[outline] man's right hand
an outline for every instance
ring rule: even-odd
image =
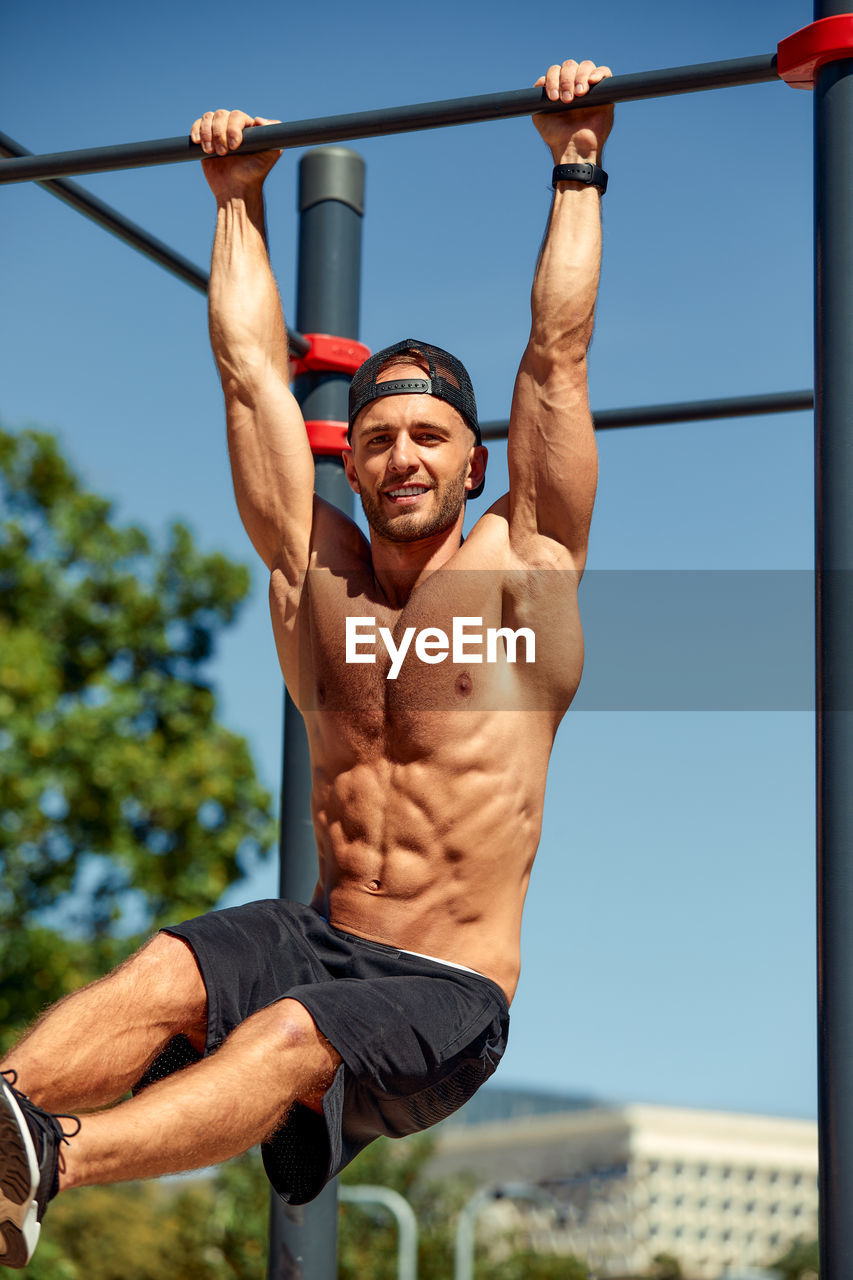
[[[241,156],[232,154],[240,147],[245,129],[257,126],[280,123],[276,120],[248,116],[244,111],[219,109],[215,112],[207,112],[193,123],[190,135],[192,141],[200,144],[210,158],[201,162],[205,176],[218,201],[242,194],[249,189],[261,186],[268,173],[281,155],[281,151],[274,150],[251,153]]]

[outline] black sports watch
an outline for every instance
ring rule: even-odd
[[[597,186],[603,196],[607,188],[608,175],[603,169],[593,163],[581,163],[579,164],[561,164],[554,167],[552,175],[552,187],[561,181],[570,181]]]

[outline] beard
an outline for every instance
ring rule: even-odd
[[[448,481],[439,492],[437,504],[430,515],[402,512],[396,515],[389,515],[383,505],[381,496],[359,489],[359,496],[364,514],[371,531],[392,542],[411,542],[420,540],[442,532],[454,524],[465,502],[467,463],[457,476]]]

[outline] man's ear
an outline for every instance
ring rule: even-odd
[[[470,462],[470,473],[466,480],[466,488],[472,490],[478,487],[484,480],[488,456],[488,450],[486,446],[480,445],[475,445],[472,450]]]
[[[342,450],[341,458],[344,466],[346,477],[351,487],[356,494],[360,494],[360,486],[357,477],[353,461],[353,455],[351,449]]]

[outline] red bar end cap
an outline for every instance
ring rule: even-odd
[[[340,456],[341,452],[350,449],[347,439],[348,424],[331,420],[310,420],[305,423],[309,444],[314,455],[323,455]]]
[[[853,12],[822,18],[796,32],[779,43],[777,51],[777,70],[779,77],[792,87],[803,89],[814,89],[817,75],[821,67],[829,62],[853,57]]]
[[[348,373],[352,375],[371,354],[370,349],[354,339],[319,333],[305,333],[303,336],[310,342],[309,350],[302,356],[292,359],[291,364],[293,376],[309,372],[327,371]]]

